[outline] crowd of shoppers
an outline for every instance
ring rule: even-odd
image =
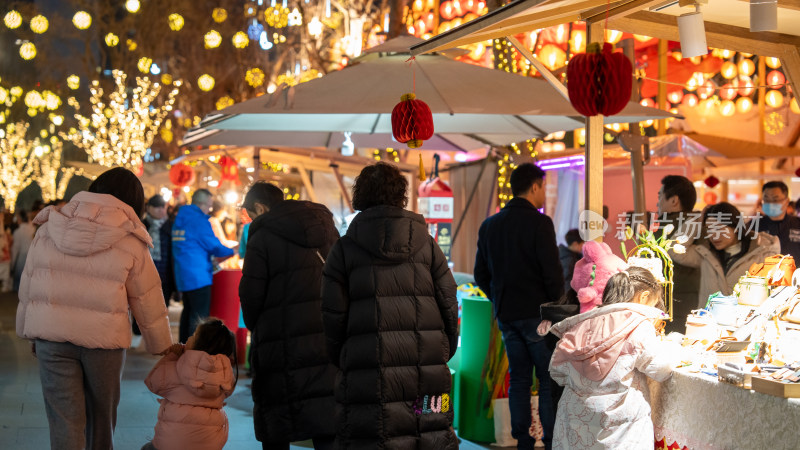
[[[286,200],[278,186],[260,181],[251,186],[241,206],[252,221],[237,240],[235,225],[209,190],[200,189],[171,217],[162,195],[145,200],[141,184],[133,173],[122,168],[108,170],[68,202],[51,205],[31,215],[20,209],[14,216],[14,232],[0,219],[0,283],[10,277],[19,295],[17,334],[30,340],[39,364],[52,448],[111,448],[125,352],[131,345],[131,328],[142,335],[148,352],[163,356],[145,380],[149,389],[162,398],[154,438],[144,449],[223,448],[229,428],[222,406],[239,378],[235,335],[218,319],[208,318],[214,265],[238,250],[244,261],[239,289],[243,321],[252,334],[250,354],[255,435],[265,449],[288,449],[291,442],[311,439],[315,448],[456,449],[459,443],[453,429],[452,388],[448,363],[458,344],[458,311],[455,282],[444,255],[429,233],[423,217],[407,210],[408,180],[394,165],[380,162],[364,168],[353,185],[353,207],[359,212],[341,238],[328,208],[309,201]],[[545,200],[545,173],[535,164],[518,165],[509,178],[514,199],[480,226],[474,272],[476,282],[491,300],[509,360],[511,427],[519,449],[532,449],[530,400],[533,377],[537,379],[545,448],[622,448],[652,445],[653,432],[646,396],[630,393],[642,389],[644,376],[663,381],[671,373],[672,361],[656,336],[665,317],[661,286],[648,270],[628,266],[603,244],[584,243],[577,229],[568,231],[558,247],[552,219],[540,212]],[[664,177],[658,199],[658,232],[671,239],[687,234],[687,215],[698,214],[701,229],[718,231],[704,239],[688,236],[685,255],[675,254],[675,330],[685,323],[679,319],[717,290],[728,295],[749,264],[800,247],[800,219],[791,214],[788,187],[780,181],[763,185],[759,233],[751,230],[736,207],[723,202],[693,213],[697,195],[690,180],[679,176]],[[173,344],[166,312],[175,293],[183,302],[178,343]]]

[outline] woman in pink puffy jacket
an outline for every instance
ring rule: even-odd
[[[210,318],[200,323],[185,345],[175,343],[144,380],[150,391],[165,398],[159,400],[160,406],[154,439],[141,450],[221,450],[228,439],[228,419],[223,410],[224,400],[233,393],[237,377],[231,368],[236,367],[236,342],[234,334],[218,318]]]
[[[19,336],[33,341],[34,351],[39,360],[40,376],[50,430],[51,448],[60,450],[81,449],[111,449],[126,349],[131,345],[131,312],[138,323],[148,351],[155,354],[166,351],[172,343],[167,314],[159,277],[148,249],[152,241],[139,217],[144,207],[144,193],[140,182],[132,172],[116,167],[100,175],[85,192],[77,193],[67,205],[45,208],[36,217],[33,223],[40,226],[30,247],[21,281],[16,319],[16,331]]]

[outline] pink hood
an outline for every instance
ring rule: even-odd
[[[630,346],[626,345],[627,339],[635,329],[647,320],[667,317],[663,312],[653,307],[632,303],[619,303],[621,304],[605,305],[593,310],[567,319],[555,325],[549,330],[561,338],[551,361],[552,367],[569,361],[577,371],[590,380],[595,381],[602,381],[613,367],[621,354],[635,350]]]
[[[153,443],[158,450],[186,449],[203,450],[222,449],[227,441],[228,433],[228,421],[223,409],[224,399],[232,394],[234,386],[234,377],[229,357],[222,355],[210,355],[202,351],[187,350],[179,357],[173,353],[166,354],[155,366],[144,381],[150,391],[162,397]]]

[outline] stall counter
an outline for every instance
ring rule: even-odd
[[[800,424],[800,399],[774,397],[724,383],[707,374],[690,372],[683,368],[675,370],[671,378],[661,383],[649,380],[653,421],[655,426],[656,449],[751,449],[767,448],[772,449],[797,449]]]

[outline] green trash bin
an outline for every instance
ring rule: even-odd
[[[489,344],[492,319],[492,306],[490,301],[481,297],[464,297],[462,306],[460,366],[458,372],[456,403],[456,412],[458,416],[459,434],[462,438],[479,442],[495,442],[494,429],[494,419],[486,417],[487,411],[480,409],[480,398],[481,378],[483,367]]]

